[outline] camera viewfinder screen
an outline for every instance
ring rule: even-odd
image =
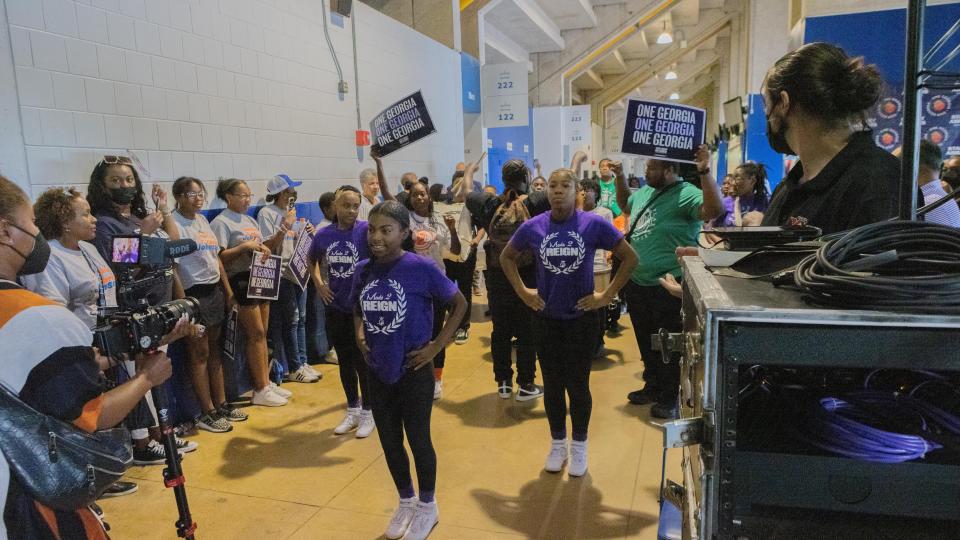
[[[140,237],[116,237],[113,239],[112,262],[120,264],[137,264],[139,260]]]

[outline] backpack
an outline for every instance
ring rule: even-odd
[[[526,195],[522,195],[511,202],[504,202],[497,209],[487,229],[488,240],[485,248],[487,255],[487,267],[501,270],[500,255],[520,225],[531,217],[525,203]],[[516,262],[519,269],[533,264],[533,255],[529,252],[522,252]]]

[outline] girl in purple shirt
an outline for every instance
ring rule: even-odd
[[[501,254],[500,261],[505,275],[523,302],[536,312],[533,325],[534,341],[540,360],[544,383],[544,402],[553,442],[544,468],[548,472],[559,472],[569,459],[568,474],[581,477],[587,470],[587,433],[592,404],[589,386],[590,365],[599,342],[601,320],[593,311],[606,307],[626,283],[637,264],[637,255],[614,226],[596,214],[576,210],[577,178],[571,169],[559,169],[550,176],[546,190],[551,210],[523,223]],[[611,283],[602,291],[594,292],[593,259],[597,249],[612,251],[622,262]],[[537,274],[537,290],[526,287],[519,274],[516,262],[522,252],[533,252]],[[568,452],[566,424],[567,403],[568,394],[573,439]]]
[[[350,294],[357,264],[368,257],[367,236],[367,222],[358,219],[361,192],[352,186],[343,186],[336,191],[333,206],[335,214],[335,221],[315,234],[310,250],[312,278],[318,295],[326,305],[325,320],[326,332],[339,358],[338,367],[341,381],[347,401],[347,413],[343,420],[334,430],[334,434],[341,435],[356,429],[356,437],[364,438],[370,435],[376,427],[370,408],[367,385],[367,368],[357,344],[353,330],[352,306]],[[328,280],[324,282],[317,268],[317,263],[327,262]]]
[[[430,420],[434,393],[433,360],[450,342],[466,310],[466,301],[456,285],[430,260],[404,250],[405,241],[412,249],[409,211],[396,201],[388,201],[374,206],[369,215],[369,239],[370,259],[359,264],[355,272],[352,297],[355,308],[354,322],[357,341],[370,367],[368,383],[373,411],[385,457],[401,500],[385,534],[390,539],[422,540],[427,537],[438,521],[438,511],[434,496],[437,460],[430,436]],[[452,309],[439,334],[433,337],[434,302],[442,303]],[[415,496],[407,453],[402,444],[405,433],[415,461],[419,486],[419,499]]]

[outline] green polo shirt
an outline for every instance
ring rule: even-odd
[[[680,181],[680,186],[670,189],[655,200],[640,218],[629,241],[639,258],[639,263],[631,277],[636,284],[643,286],[658,285],[658,279],[668,273],[679,278],[681,270],[675,254],[675,248],[683,246],[696,246],[702,223],[700,213],[703,197],[701,190],[691,184]],[[637,214],[658,191],[649,186],[644,186],[630,196],[628,203],[631,217],[630,226],[638,219]]]

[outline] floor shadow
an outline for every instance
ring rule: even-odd
[[[636,534],[642,529],[657,522],[656,516],[608,506],[602,503],[602,492],[593,486],[589,473],[581,478],[568,478],[565,473],[555,474],[541,472],[540,477],[524,485],[518,495],[507,495],[484,489],[475,489],[470,492],[487,514],[500,525],[516,531],[530,538],[548,538],[552,539],[575,538],[592,539],[619,538]]]
[[[219,473],[228,478],[243,478],[268,468],[289,469],[331,466],[348,462],[353,460],[342,457],[327,457],[327,453],[355,437],[351,433],[342,437],[334,436],[332,428],[317,432],[292,432],[290,428],[304,423],[333,411],[342,409],[342,405],[335,405],[317,411],[306,417],[299,417],[281,425],[254,429],[261,436],[257,439],[241,436],[232,438],[223,450],[223,461]]]
[[[591,371],[602,371],[623,365],[625,361],[625,357],[622,351],[613,349],[605,349],[603,356],[595,358],[594,359],[591,365]]]
[[[650,413],[651,405],[636,405],[625,401],[623,404],[613,407],[625,416],[638,418],[647,424],[651,419]]]
[[[514,426],[529,420],[541,419],[546,417],[545,411],[541,408],[536,408],[536,404],[541,400],[533,400],[525,402],[517,402],[513,399],[506,400],[502,399],[495,393],[491,392],[465,401],[459,402],[446,399],[435,402],[435,407],[458,417],[464,425],[474,427],[501,428]]]

